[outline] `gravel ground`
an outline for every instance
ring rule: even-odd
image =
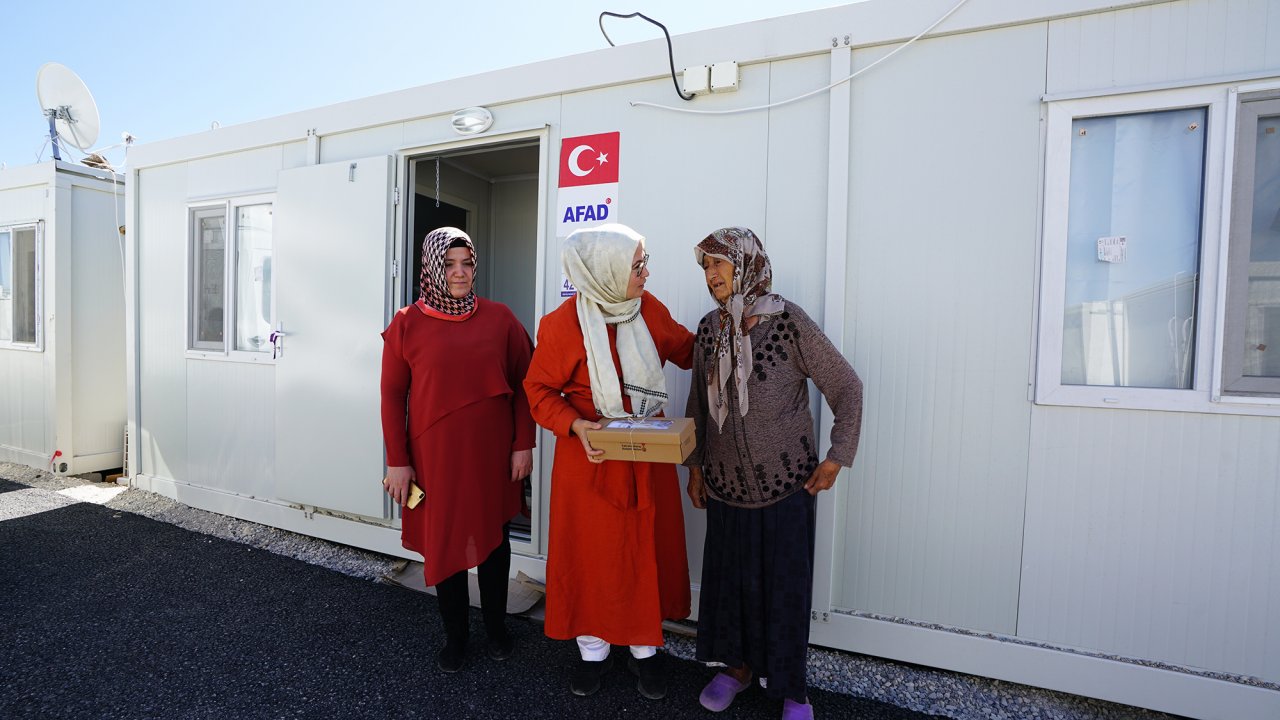
[[[1005,682],[828,649],[812,648],[809,654],[809,683],[816,688],[882,702],[911,710],[962,720],[1170,720],[1176,716]],[[403,566],[403,560],[196,509],[153,493],[131,489],[119,493],[104,503],[107,507],[147,517],[192,531],[226,539],[364,579],[377,580]],[[59,491],[90,485],[105,491],[114,487],[75,477],[60,477],[21,465],[0,462],[0,477],[31,487]],[[694,639],[671,631],[666,638],[668,650],[677,657],[692,659],[694,652]]]

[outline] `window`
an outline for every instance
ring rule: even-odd
[[[1046,147],[1035,399],[1042,404],[1280,415],[1280,83],[1268,87],[1234,88],[1221,85],[1051,101],[1046,106]]]
[[[1235,141],[1225,302],[1222,391],[1230,395],[1280,395],[1280,91],[1241,94],[1236,112]]]
[[[41,239],[38,224],[0,227],[0,344],[39,348],[41,341]]]
[[[1191,389],[1195,341],[1205,137],[1205,108],[1190,109],[1075,119],[1072,124],[1066,253],[1066,280],[1062,324],[1061,383],[1070,385]]]
[[[272,327],[272,206],[267,204],[237,207],[236,212],[236,255],[234,276],[236,297],[236,324],[235,349],[239,351],[263,351],[267,348]]]
[[[1214,363],[1215,320],[1225,137],[1226,93],[1224,88],[1185,88],[1164,91],[1053,101],[1046,106],[1044,200],[1035,399],[1042,404],[1222,412],[1210,399]]]
[[[258,360],[271,351],[270,337],[274,318],[272,266],[273,204],[261,199],[243,199],[233,202],[191,208],[189,230],[191,241],[189,316],[189,348],[203,356],[222,355]]]
[[[193,215],[193,235],[194,239],[192,289],[192,348],[223,351],[225,345],[224,336],[226,293],[226,275],[225,208],[212,208],[195,211]]]

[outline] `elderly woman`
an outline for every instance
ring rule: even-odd
[[[771,267],[760,241],[751,230],[734,227],[711,232],[694,250],[717,307],[699,322],[687,416],[695,419],[698,447],[686,461],[691,473],[687,491],[695,508],[706,509],[707,519],[696,650],[698,660],[727,666],[704,688],[699,701],[709,710],[722,712],[757,675],[769,697],[783,701],[783,720],[813,718],[806,691],[806,661],[811,603],[817,492],[831,488],[841,467],[852,465],[861,425],[862,385],[852,367],[800,307],[771,292]],[[835,416],[829,453],[820,462],[806,384],[810,378],[827,400]]]
[[[563,266],[578,295],[541,319],[536,349],[525,383],[535,421],[557,435],[551,495],[545,633],[553,639],[576,639],[582,657],[571,677],[570,690],[581,697],[595,693],[611,663],[610,644],[630,646],[629,666],[638,677],[637,688],[646,698],[659,699],[667,692],[657,647],[663,645],[662,620],[687,617],[691,605],[680,490],[674,465],[603,460],[587,439],[586,430],[600,428],[599,419],[660,414],[668,397],[662,366],[668,361],[689,369],[694,336],[674,320],[665,306],[643,289],[648,275],[644,238],[623,225],[606,225],[570,234],[563,251]]]
[[[532,342],[521,324],[505,305],[478,297],[473,291],[477,255],[467,233],[447,226],[430,232],[423,241],[419,301],[398,311],[385,331],[381,381],[382,420],[388,467],[383,486],[396,503],[405,504],[411,480],[426,494],[417,508],[404,508],[402,544],[423,556],[425,583],[435,586],[447,641],[436,659],[440,670],[456,673],[464,663],[469,632],[468,569],[477,567],[488,657],[499,661],[511,656],[515,642],[504,625],[511,550],[505,524],[523,510],[523,479],[531,472],[535,430],[522,384],[532,353]]]

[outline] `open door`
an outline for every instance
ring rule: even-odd
[[[379,391],[382,343],[380,332],[385,328],[392,215],[392,161],[382,156],[281,171],[276,199],[276,279],[278,331],[276,377],[276,495],[282,499],[329,510],[377,518],[387,516],[380,481],[384,470]]]

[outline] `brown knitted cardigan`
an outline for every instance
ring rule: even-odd
[[[801,489],[819,464],[807,380],[812,379],[835,415],[827,458],[845,467],[851,466],[858,446],[862,412],[862,383],[852,367],[809,316],[799,306],[787,301],[783,312],[762,318],[750,331],[753,353],[748,383],[749,407],[747,417],[740,416],[740,406],[733,381],[725,385],[729,414],[720,430],[708,414],[706,369],[713,361],[718,311],[713,311],[700,320],[694,352],[693,374],[686,415],[695,419],[697,447],[683,464],[702,467],[708,495],[729,505],[752,508],[770,505]]]

